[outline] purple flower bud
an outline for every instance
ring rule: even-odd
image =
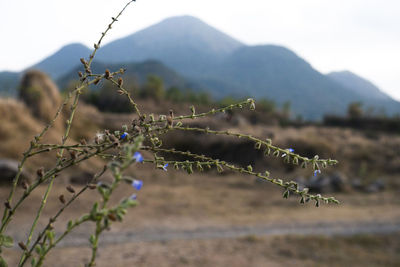
[[[293,154],[294,150],[293,148],[289,148],[288,150],[291,154],[292,152]]]
[[[322,170],[317,169],[319,170],[315,170],[314,172],[314,176],[317,176],[318,172],[320,175],[321,171]]]
[[[144,159],[140,152],[135,152],[133,158],[136,162],[142,163],[144,160]]]
[[[143,185],[143,181],[139,180],[133,180],[132,184],[131,184],[133,188],[137,189],[135,190],[139,190],[141,189]]]
[[[137,199],[137,195],[136,194],[132,194],[130,197],[131,200],[136,200]]]

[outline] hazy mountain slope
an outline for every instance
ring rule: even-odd
[[[125,68],[126,70],[125,74],[123,75],[123,79],[132,81],[133,79],[136,83],[143,84],[146,80],[148,75],[153,74],[158,76],[162,78],[166,87],[175,86],[182,88],[190,87],[195,89],[199,89],[197,85],[188,81],[179,74],[173,70],[167,67],[161,63],[156,61],[149,60],[144,62],[138,63],[123,63],[107,64],[99,62],[93,62],[92,67],[92,71],[95,73],[103,73],[107,69],[114,71],[118,70],[121,68]],[[82,70],[80,66],[78,66],[70,72],[59,79],[57,83],[61,88],[65,88],[71,80],[78,80],[77,71]]]
[[[243,93],[249,95],[256,97],[268,97],[280,103],[290,101],[294,111],[308,118],[319,118],[325,113],[343,113],[348,103],[362,97],[354,92],[350,92],[342,86],[317,71],[308,63],[291,51],[283,47],[270,45],[263,46],[243,47],[235,51],[228,57],[223,62],[215,73],[224,80],[233,81],[241,88]]]
[[[16,72],[12,72],[4,71],[5,72],[0,72],[0,96],[14,96],[18,93],[16,89],[18,86],[19,81],[20,77],[20,73]]]
[[[365,109],[372,107],[376,112],[381,113],[382,111],[389,115],[396,114],[400,114],[400,102],[393,99],[390,96],[383,92],[375,85],[371,82],[349,71],[343,71],[339,72],[332,72],[326,75],[333,80],[339,83],[350,91],[358,93],[362,96],[358,101],[362,102]]]
[[[200,73],[208,69],[224,57],[244,44],[238,41],[210,26],[198,19],[190,16],[182,16],[180,17],[173,17],[124,38],[117,40],[106,45],[99,51],[98,59],[105,62],[113,62],[142,61],[148,59],[154,59],[159,60],[185,75],[196,76]]]
[[[40,62],[28,68],[29,69],[38,69],[50,75],[54,80],[69,72],[75,67],[80,64],[79,61],[81,57],[87,58],[91,52],[91,50],[85,46],[78,43],[73,43],[75,44],[70,44],[63,47],[52,55],[46,58]]]
[[[369,81],[349,71],[341,71],[339,72],[332,72],[326,75],[335,81],[339,83],[345,87],[360,94],[366,98],[388,100],[392,98],[383,92],[375,85]]]

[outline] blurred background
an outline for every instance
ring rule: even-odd
[[[269,170],[272,177],[295,181],[313,192],[335,197],[341,201],[341,205],[300,205],[297,198],[282,199],[281,189],[252,177],[211,170],[189,176],[172,168],[165,172],[144,164],[135,166],[130,173],[145,183],[138,197],[140,205],[129,212],[124,222],[117,224],[102,238],[98,266],[293,266],[400,266],[400,183],[399,179],[400,163],[400,77],[397,65],[400,59],[400,3],[393,1],[315,1],[233,1],[154,1],[134,2],[106,38],[92,65],[93,73],[125,68],[124,84],[145,113],[166,114],[172,108],[176,116],[190,114],[189,106],[195,105],[198,113],[253,97],[256,101],[256,111],[233,111],[186,123],[192,126],[250,134],[262,139],[271,138],[273,143],[310,158],[314,156],[337,159],[340,163],[315,176],[312,170],[298,168],[272,156],[265,156],[249,141],[218,136],[173,133],[164,137],[164,146],[214,157],[245,167],[251,163],[258,172]],[[50,121],[68,91],[74,88],[79,79],[77,73],[82,70],[79,58],[89,56],[94,42],[125,1],[75,1],[56,2],[42,0],[36,1],[0,2],[0,29],[3,36],[8,36],[0,45],[0,192],[2,199],[6,198],[19,161],[32,138]],[[117,94],[111,83],[102,82],[84,91],[71,134],[71,144],[83,139],[90,141],[104,129],[117,130],[137,117],[126,98]],[[61,207],[57,197],[65,191],[65,186],[82,187],[106,162],[96,158],[67,171],[58,178],[39,224],[43,225]],[[93,226],[84,224],[49,255],[48,266],[78,266],[89,259],[88,238]],[[21,208],[9,230],[17,241],[24,240],[45,187],[38,190]],[[90,192],[76,201],[55,225],[57,233],[63,231],[68,220],[89,211],[93,202],[99,198],[97,192]],[[23,179],[34,180],[37,167],[51,168],[55,163],[54,154],[39,155],[26,163]],[[43,142],[59,143],[65,127],[66,110]],[[20,252],[14,247],[6,257],[13,264]],[[120,188],[120,195],[130,195],[133,188]],[[112,178],[107,173],[104,182]]]

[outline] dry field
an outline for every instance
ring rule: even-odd
[[[189,175],[170,169],[166,172],[144,165],[136,165],[129,173],[144,181],[144,186],[138,195],[139,205],[128,213],[123,223],[115,223],[103,239],[98,266],[316,266],[400,266],[400,235],[400,200],[398,196],[400,192],[399,172],[400,168],[400,136],[380,134],[372,135],[353,130],[312,126],[300,128],[283,128],[276,125],[251,124],[245,115],[234,122],[227,122],[223,117],[189,122],[197,125],[251,134],[261,138],[270,137],[278,144],[284,147],[293,147],[301,154],[336,158],[341,162],[337,167],[326,169],[326,173],[338,170],[347,174],[349,181],[356,177],[367,183],[378,178],[385,182],[386,188],[383,192],[368,194],[354,191],[350,188],[339,193],[329,193],[341,201],[341,205],[323,205],[317,209],[312,204],[300,205],[297,198],[282,199],[282,191],[268,184],[257,182],[253,177],[237,175],[232,173],[218,174],[214,171],[202,174]],[[252,144],[243,140],[237,141],[227,138],[192,135],[183,138],[177,132],[165,138],[165,145],[177,145],[201,153],[208,152],[213,156],[229,159],[238,164],[253,164],[257,170],[270,169],[273,176],[279,178],[292,179],[300,175],[306,177],[312,175],[312,170],[299,170],[282,163],[281,159],[263,158],[262,152],[255,151]],[[39,119],[31,116],[27,107],[15,100],[0,100],[0,157],[18,159],[29,143],[28,139],[38,133],[45,123]],[[76,230],[69,239],[51,253],[46,266],[82,266],[89,256],[88,239],[94,227],[89,223]],[[92,139],[97,131],[104,128],[115,129],[132,119],[132,115],[103,114],[91,107],[83,106],[77,117],[77,123],[73,129],[70,143],[81,138]],[[78,176],[85,172],[93,173],[105,164],[101,159],[94,159],[81,167],[69,170],[58,178],[39,223],[41,227],[61,206],[57,197],[61,194],[69,196],[65,188],[71,176]],[[46,187],[42,185],[20,208],[8,231],[19,241],[23,240]],[[65,229],[67,221],[89,211],[93,202],[99,199],[97,191],[90,191],[77,200],[55,223],[57,234]],[[54,163],[53,155],[38,157],[27,165],[27,170],[32,172],[39,166],[51,167]],[[117,190],[114,201],[134,193],[133,187],[126,185]],[[5,257],[14,267],[20,250],[16,247],[6,251]],[[45,142],[60,142],[61,130],[57,129],[48,133]],[[160,105],[149,108],[152,103],[144,103],[148,108],[147,112],[164,113],[170,107]],[[0,198],[5,199],[10,188],[3,185],[0,189]],[[185,112],[182,105],[175,108],[177,116]],[[103,180],[111,179],[108,173]],[[82,185],[75,184],[76,189]]]
[[[353,227],[356,231],[358,226],[369,223],[374,231],[380,232],[380,227],[390,224],[400,231],[400,202],[397,191],[389,191],[377,194],[345,193],[335,195],[342,203],[338,206],[326,205],[316,208],[312,205],[300,205],[295,197],[283,201],[280,191],[269,185],[256,183],[252,177],[214,174],[188,176],[183,173],[170,170],[166,173],[140,166],[134,174],[144,180],[144,187],[138,194],[140,204],[129,212],[123,223],[115,223],[103,240],[98,266],[294,266],[388,266],[398,266],[400,245],[398,234],[386,233],[366,235],[365,230],[356,235],[349,234],[342,228]],[[80,264],[89,258],[89,252],[87,239],[93,229],[91,224],[86,224],[73,233],[73,238],[51,253],[46,266],[56,266],[55,263],[65,266],[84,266]],[[17,239],[25,240],[24,234],[31,223],[31,212],[37,208],[41,195],[38,191],[30,200],[23,205],[9,229]],[[97,192],[91,191],[70,207],[55,225],[59,232],[65,229],[67,219],[79,217],[83,213],[89,211],[93,202],[99,198]],[[241,227],[271,229],[282,226],[293,230],[290,235],[279,233],[241,234],[222,237],[218,234],[218,230],[237,229]],[[60,180],[51,195],[43,217],[45,218],[55,213],[61,205],[57,198],[59,194],[67,194],[64,183]],[[133,188],[128,186],[120,188],[114,201],[133,192]],[[5,257],[12,261],[19,255],[19,248],[15,248]],[[195,234],[208,229],[215,229],[213,234]],[[0,188],[3,199],[7,192],[7,188]],[[330,229],[335,227],[339,234],[331,235]],[[40,225],[44,224],[46,219],[42,219]]]

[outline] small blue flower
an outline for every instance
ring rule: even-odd
[[[169,164],[167,163],[162,167],[164,171],[167,171],[167,168]]]
[[[318,172],[320,175],[321,171],[322,170],[317,169],[319,170],[315,170],[314,172],[314,176],[317,176]]]
[[[121,139],[125,139],[128,135],[127,131],[126,133],[125,131],[120,137]]]
[[[292,148],[290,148],[286,150],[289,152],[292,153],[294,152],[294,149]],[[283,158],[283,157],[287,156],[286,152],[285,154],[284,152],[281,157]]]
[[[132,184],[131,184],[133,188],[137,189],[135,190],[139,190],[141,189],[143,185],[143,181],[139,180],[133,180]]]
[[[140,152],[135,152],[133,158],[136,162],[142,163],[144,160],[144,159]]]
[[[136,194],[132,194],[130,197],[131,200],[136,200],[137,199],[137,195]]]

